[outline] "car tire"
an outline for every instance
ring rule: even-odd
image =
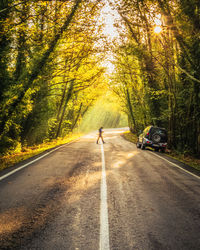
[[[138,142],[137,141],[136,146],[137,148],[141,148],[141,144]]]
[[[142,141],[141,148],[143,151],[145,148],[144,144],[143,143]]]
[[[159,148],[155,148],[155,152],[159,152]]]

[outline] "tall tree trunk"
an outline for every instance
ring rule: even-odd
[[[71,81],[70,86],[68,90],[67,95],[65,100],[65,104],[64,104],[61,116],[58,123],[58,126],[56,134],[56,138],[58,138],[61,132],[61,129],[62,125],[66,110],[68,103],[72,95],[72,93],[74,85],[74,81]]]
[[[60,30],[53,39],[50,43],[49,47],[46,51],[42,56],[40,60],[36,63],[32,70],[31,74],[27,77],[29,79],[25,82],[23,90],[8,108],[8,109],[7,113],[3,115],[3,120],[2,118],[0,129],[0,133],[3,133],[4,130],[7,122],[12,115],[17,109],[18,106],[21,102],[27,91],[28,90],[32,87],[32,84],[34,81],[39,75],[46,64],[47,61],[54,50],[59,40],[62,36],[69,26],[82,0],[76,0],[74,5],[69,16],[67,18]]]
[[[20,27],[18,36],[18,40],[17,53],[18,53],[16,61],[16,65],[14,75],[14,82],[16,83],[21,75],[22,75],[24,69],[26,64],[26,58],[25,54],[26,46],[26,31],[25,27],[26,25],[26,21],[25,21],[27,17],[28,13],[27,3],[22,3],[22,9],[20,15],[20,22],[23,23],[24,26]]]
[[[78,121],[81,114],[81,110],[82,110],[83,103],[81,103],[79,109],[77,113],[77,115],[71,127],[71,129],[72,131],[75,127]]]
[[[10,9],[8,9],[10,1],[6,0],[1,0],[0,3],[0,99],[2,102],[4,92],[8,85],[9,85],[8,82],[10,81],[8,72],[7,71],[7,66],[8,60],[7,62],[8,57],[8,53],[11,41],[7,33],[4,29],[4,23],[8,17],[10,12]]]
[[[131,101],[129,90],[127,86],[126,85],[126,90],[127,102],[129,113],[131,119],[131,123],[132,123],[134,127],[132,133],[133,131],[136,132],[137,130],[136,124],[135,120],[132,106]]]

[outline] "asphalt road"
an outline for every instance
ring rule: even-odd
[[[142,249],[146,250],[153,249],[193,250],[200,249],[200,178],[192,175],[160,158],[155,154],[147,150],[137,149],[135,145],[123,139],[118,130],[107,130],[104,134],[106,144],[95,144],[96,134],[91,134],[71,144],[63,146],[50,154],[0,181],[0,249],[42,249],[49,250],[62,249],[109,250]]]

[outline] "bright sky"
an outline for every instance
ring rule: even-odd
[[[107,1],[106,2],[106,3],[104,7],[103,7],[101,11],[101,15],[100,19],[102,24],[103,24],[103,35],[105,35],[107,39],[108,42],[112,44],[112,43],[115,39],[119,38],[119,34],[116,27],[114,25],[116,20],[120,18],[118,12],[110,7]],[[108,74],[113,72],[114,70],[114,66],[111,61],[114,59],[112,53],[110,52],[109,51],[103,63],[103,66],[107,67],[107,72]]]
[[[119,34],[117,28],[115,27],[115,23],[119,22],[119,21],[121,18],[117,11],[117,10],[112,9],[109,4],[108,1],[105,0],[105,4],[101,11],[100,21],[103,26],[103,35],[105,35],[108,43],[112,44],[112,43],[118,39],[119,41]],[[114,66],[111,61],[115,60],[111,51],[106,53],[108,54],[107,55],[104,61],[103,63],[102,61],[103,66],[107,68],[107,73],[109,74],[113,72],[115,67]],[[161,24],[162,26],[161,15],[162,14],[157,14],[154,21],[155,25],[154,32],[158,34],[159,33],[162,31]]]
[[[161,14],[157,14],[155,20],[154,21],[157,26],[161,26],[162,24],[161,18]]]
[[[162,26],[161,15],[161,14],[157,14],[155,19],[154,22],[156,26],[155,25],[154,32],[158,34],[162,31],[161,24]]]
[[[110,7],[108,3],[107,2],[103,8],[102,7],[101,15],[102,21],[104,24],[103,34],[107,36],[110,40],[112,40],[120,36],[119,35],[119,34],[116,27],[114,26],[115,20],[119,18],[119,15],[116,10],[114,10]]]

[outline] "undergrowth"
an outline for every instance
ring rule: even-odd
[[[78,134],[73,134],[75,135],[70,135],[69,137],[63,138],[59,138],[56,140],[45,142],[41,144],[30,147],[26,147],[22,148],[20,152],[15,153],[0,157],[0,170],[13,166],[18,163],[29,158],[39,154],[47,150],[55,147],[61,145],[68,143],[80,137],[82,135]]]

